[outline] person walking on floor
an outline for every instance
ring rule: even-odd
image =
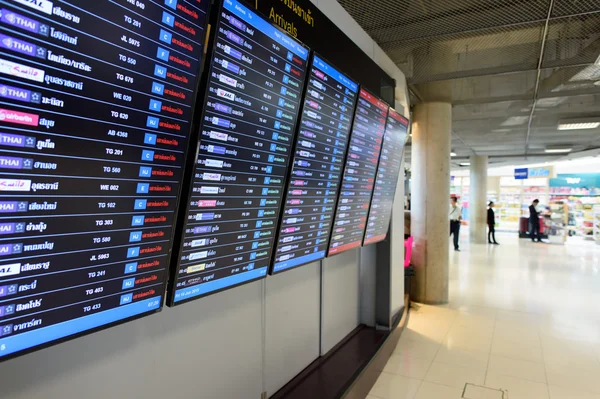
[[[457,197],[451,197],[451,204],[449,209],[450,231],[450,236],[454,235],[453,240],[455,251],[460,251],[459,246],[459,241],[460,225],[462,218],[462,208],[458,204]]]
[[[488,206],[487,216],[488,232],[488,240],[489,244],[493,244],[498,245],[500,244],[496,241],[495,234],[495,213],[493,209],[494,207],[494,203],[495,202],[491,201]]]
[[[539,213],[537,209],[539,203],[539,199],[535,199],[529,207],[529,211],[530,215],[529,219],[530,235],[532,242],[542,242],[540,236],[540,230]]]

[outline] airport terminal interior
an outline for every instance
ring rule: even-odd
[[[0,399],[344,399],[600,399],[600,0],[0,0]]]

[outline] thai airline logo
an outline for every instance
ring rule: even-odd
[[[0,278],[20,274],[20,270],[21,264],[19,263],[14,263],[16,264],[0,265]]]
[[[51,1],[43,0],[12,0],[16,2],[37,10],[41,11],[49,15],[52,15],[53,4]]]

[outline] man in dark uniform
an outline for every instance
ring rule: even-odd
[[[539,203],[539,199],[535,199],[529,207],[529,211],[530,215],[529,219],[530,235],[532,242],[541,242],[540,233],[539,211],[537,211],[537,207]]]
[[[499,245],[500,244],[496,241],[495,234],[495,213],[493,209],[494,207],[494,203],[492,200],[488,205],[487,215],[488,233],[488,240],[489,244]]]

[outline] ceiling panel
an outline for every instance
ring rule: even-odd
[[[502,123],[506,122],[509,117],[514,116],[523,116],[528,117],[533,104],[532,100],[524,101],[511,101],[489,102],[482,103],[453,105],[453,120],[456,121],[478,119],[499,118]]]
[[[379,42],[402,41],[427,37],[434,37],[456,33],[479,30],[534,21],[540,21],[546,18],[549,0],[422,0],[418,1],[404,0],[381,0],[377,1],[351,0],[339,0],[340,4]]]
[[[596,64],[600,54],[600,0],[382,0],[378,1],[338,0],[375,40],[406,75],[411,91],[412,104],[427,100],[434,91],[420,85],[435,81],[451,81],[453,109],[452,148],[462,157],[477,153],[491,156],[495,159],[522,159],[542,156],[546,145],[569,144],[578,149],[588,149],[600,145],[600,131],[558,131],[560,118],[600,117],[600,63]]]
[[[545,68],[559,66],[564,66],[586,64],[594,64],[600,53],[600,12],[578,16],[555,19],[550,21],[548,29],[547,41],[542,66]]]
[[[553,9],[552,14],[553,17],[569,15],[573,15],[577,14],[584,13],[594,12],[598,10],[598,0],[555,0]]]
[[[597,83],[600,79],[600,65],[593,64],[582,67],[563,67],[544,69],[541,75],[539,90],[539,97],[543,99],[559,95],[562,96],[575,96],[581,94],[588,94],[600,92],[600,87]],[[552,106],[552,102],[550,100],[542,102],[547,106]],[[559,104],[565,101],[560,100]]]
[[[520,24],[519,29],[497,28],[486,29],[478,32],[465,32],[452,34],[437,38],[433,41],[427,37],[419,39],[384,42],[379,41],[380,46],[385,50],[393,61],[400,64],[410,64],[409,82],[414,84],[437,80],[452,79],[473,76],[487,75],[498,72],[503,73],[532,70],[537,67],[541,46],[541,38],[544,26],[543,22]]]
[[[469,103],[480,104],[490,102],[504,102],[508,99],[512,99],[521,97],[531,101],[533,97],[537,75],[536,71],[532,71],[517,72],[492,75],[476,76],[452,79],[452,94],[453,104],[460,104]]]

